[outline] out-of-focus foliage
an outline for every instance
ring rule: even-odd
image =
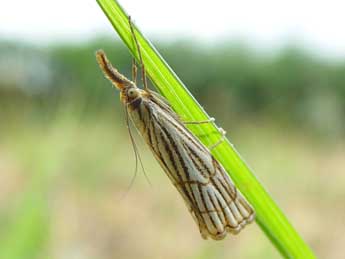
[[[221,242],[203,241],[182,201],[150,153],[141,142],[137,141],[145,168],[153,186],[147,185],[140,171],[132,189],[127,189],[133,175],[135,161],[117,91],[111,88],[96,64],[94,53],[97,48],[104,48],[116,68],[129,77],[131,73],[131,57],[121,43],[105,38],[100,38],[87,43],[61,44],[44,47],[2,41],[0,47],[0,258],[12,259],[63,258],[250,258],[281,258],[255,224],[248,227],[240,236],[230,237]],[[344,179],[345,83],[345,62],[317,57],[300,48],[290,47],[271,53],[258,52],[239,43],[220,44],[216,46],[200,46],[188,41],[178,41],[158,44],[158,49],[198,100],[223,128],[228,130],[230,138],[305,239],[320,258],[341,258],[345,240]]]
[[[189,41],[178,41],[170,44],[161,44],[157,47],[175,71],[197,98],[209,109],[209,113],[215,113],[225,120],[246,116],[263,116],[271,119],[313,128],[318,132],[331,134],[344,132],[345,124],[345,62],[328,60],[317,57],[300,48],[289,46],[273,54],[258,53],[242,44],[232,43],[209,47],[205,46],[197,47]],[[76,45],[71,44],[52,46],[43,50],[32,46],[0,42],[0,98],[2,103],[17,98],[22,101],[49,106],[52,110],[57,102],[75,99],[85,102],[89,111],[96,107],[108,108],[113,102],[113,95],[102,87],[105,83],[95,61],[94,52],[99,48],[105,49],[116,67],[126,75],[130,76],[131,61],[130,56],[121,43],[105,38],[100,38],[87,43]]]

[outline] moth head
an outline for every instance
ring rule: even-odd
[[[137,100],[141,99],[142,95],[141,93],[141,89],[140,89],[133,84],[133,85],[130,86],[123,89],[122,90],[120,94],[120,98],[123,103],[126,104],[130,104],[136,101]]]
[[[128,104],[133,108],[137,107],[141,103],[142,97],[145,93],[137,87],[134,82],[128,79],[120,73],[111,64],[102,50],[98,50],[96,53],[96,58],[102,70],[105,75],[117,89],[120,90],[120,98],[123,103],[127,105]]]

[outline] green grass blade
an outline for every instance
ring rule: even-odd
[[[249,168],[230,142],[226,140],[213,151],[212,153],[225,168],[238,187],[255,209],[257,214],[256,221],[275,246],[285,258],[298,258],[305,259],[316,258],[308,246],[296,231],[283,213],[253,174]],[[178,78],[150,43],[140,32],[136,27],[135,29],[137,37],[140,44],[144,63],[148,74],[155,86],[164,97],[168,100],[175,111],[186,121],[198,121],[207,119],[208,115],[197,102]],[[104,12],[123,41],[127,46],[133,55],[137,58],[137,54],[130,31],[127,15],[117,1],[111,0],[97,0]],[[203,124],[201,125],[191,125],[189,128],[203,143],[209,146],[217,142],[220,138],[221,134],[215,124]]]

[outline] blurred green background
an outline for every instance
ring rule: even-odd
[[[203,241],[181,198],[140,138],[136,137],[145,168],[152,185],[148,184],[140,169],[132,187],[128,188],[134,175],[134,157],[118,95],[99,70],[94,57],[95,49],[104,48],[113,64],[124,74],[130,76],[131,57],[121,42],[108,36],[74,42],[64,41],[36,44],[31,41],[0,38],[0,259],[63,258],[110,258],[282,258],[254,222],[238,236],[230,236],[222,241]],[[241,40],[224,40],[218,43],[206,43],[182,37],[177,39],[153,40],[158,50],[210,115],[216,118],[217,124],[227,130],[229,138],[300,233],[320,258],[339,258],[343,256],[342,247],[345,242],[345,139],[345,59],[325,56],[293,42],[271,51],[260,50]]]

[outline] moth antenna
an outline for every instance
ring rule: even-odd
[[[127,127],[129,134],[133,149],[133,150],[135,157],[135,167],[134,174],[131,179],[130,183],[126,189],[126,190],[122,198],[124,198],[129,192],[129,191],[132,187],[135,181],[137,175],[138,165],[138,156],[135,142],[134,141],[130,128],[129,123],[127,107],[125,105],[124,110],[126,121]]]
[[[141,167],[144,174],[145,178],[151,187],[152,187],[152,185],[147,175],[141,158],[140,153],[136,144],[130,127],[128,111],[127,106],[126,106],[125,110],[126,122],[130,138],[132,144],[133,150],[135,154],[136,159],[135,172],[134,177],[133,177],[129,187],[131,188],[132,185],[134,181],[135,177],[137,173],[137,169],[138,161],[139,161]]]
[[[144,90],[148,90],[147,80],[145,67],[143,61],[141,52],[140,47],[140,46],[136,37],[136,36],[133,24],[130,16],[128,16],[128,20],[129,24],[133,39],[135,43],[139,58],[141,69],[141,77],[144,86]]]

